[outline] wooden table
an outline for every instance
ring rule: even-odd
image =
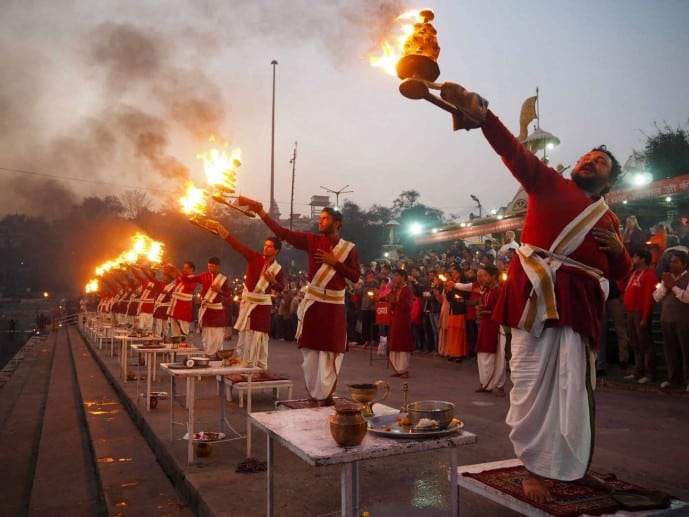
[[[461,431],[451,435],[421,439],[401,439],[381,436],[368,432],[360,445],[353,447],[342,447],[336,444],[330,433],[329,418],[335,412],[334,407],[325,407],[249,413],[249,420],[267,434],[267,513],[269,517],[274,515],[273,503],[274,491],[273,483],[274,441],[280,443],[312,467],[341,464],[341,516],[352,517],[359,515],[359,462],[363,460],[446,448],[450,449],[450,467],[451,515],[457,515],[458,509],[457,486],[457,462],[456,447],[476,442],[476,435],[466,431]],[[375,405],[377,415],[391,414],[399,411],[379,403]]]
[[[195,411],[195,384],[197,378],[206,377],[220,377],[220,431],[225,432],[225,418],[224,375],[247,374],[247,381],[249,385],[249,390],[247,398],[247,414],[251,411],[252,400],[251,393],[251,380],[253,374],[263,370],[257,367],[226,366],[195,368],[170,368],[170,363],[161,363],[160,367],[170,375],[170,392],[171,396],[170,411],[170,441],[173,442],[174,402],[175,397],[174,388],[174,380],[178,377],[186,377],[187,408],[188,412],[187,425],[187,432],[188,444],[187,451],[188,463],[192,465],[194,458],[193,443]],[[247,451],[247,457],[251,456],[251,423],[247,417],[246,431]]]
[[[176,355],[188,355],[201,353],[200,349],[193,347],[173,348],[171,343],[156,347],[152,347],[141,344],[133,344],[132,349],[144,354],[146,367],[146,408],[149,413],[150,411],[151,381],[155,373],[156,360],[157,354],[162,353],[172,354],[172,361],[176,361]],[[139,400],[139,376],[137,373],[137,400]]]

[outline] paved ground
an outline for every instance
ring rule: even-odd
[[[157,408],[147,413],[142,400],[136,401],[136,383],[119,381],[118,362],[101,352],[87,353],[76,334],[71,341],[76,372],[85,371],[83,363],[94,360],[101,366],[77,377],[79,390],[86,391],[85,378],[110,382],[118,403],[132,418],[133,426],[117,428],[123,447],[129,441],[131,450],[149,449],[157,462],[147,462],[146,471],[165,495],[168,506],[148,507],[146,513],[141,513],[142,506],[114,506],[106,496],[107,513],[126,515],[166,515],[191,512],[201,515],[254,516],[265,515],[265,473],[236,473],[235,468],[245,457],[245,442],[241,440],[216,444],[210,457],[197,459],[193,466],[186,463],[186,442],[180,439],[185,430],[176,426],[173,442],[169,442],[169,400],[161,400]],[[593,463],[595,470],[615,473],[621,478],[649,488],[661,489],[689,501],[689,441],[685,439],[689,418],[689,397],[681,393],[665,394],[654,388],[642,390],[621,389],[611,376],[597,391],[597,442]],[[473,361],[451,364],[440,357],[413,356],[409,388],[409,401],[428,399],[450,400],[456,404],[456,414],[479,439],[478,443],[459,448],[459,464],[471,464],[511,458],[513,454],[504,421],[509,400],[488,394],[476,394],[473,389],[478,385],[476,365]],[[431,516],[447,514],[449,495],[446,474],[448,456],[445,450],[431,453],[396,457],[362,463],[361,472],[362,508],[374,516]],[[276,445],[276,474],[275,499],[277,516],[328,515],[339,510],[339,467],[311,468],[282,447]],[[391,377],[384,360],[363,350],[353,349],[345,358],[338,394],[346,396],[348,384],[384,379],[390,382],[392,393],[386,404],[395,407],[402,405],[402,380]],[[305,391],[301,382],[300,354],[294,343],[275,341],[270,344],[270,370],[291,377],[295,382],[294,398],[305,397]],[[197,407],[197,427],[217,431],[218,402],[214,380],[208,379],[199,384]],[[461,516],[516,515],[468,492],[460,491]],[[229,420],[236,429],[245,429],[246,415],[235,403],[227,403]],[[269,410],[275,406],[270,391],[254,395],[254,411]],[[265,460],[265,439],[260,431],[254,430],[253,456]],[[169,380],[160,373],[155,389],[169,391]],[[37,384],[48,373],[31,366]],[[0,392],[0,403],[7,404],[9,382]],[[97,478],[103,488],[103,466],[99,464]],[[10,454],[6,449],[0,449],[0,465]],[[178,404],[175,414],[182,420],[184,410]],[[0,501],[4,498],[7,485],[0,485]],[[7,511],[0,507],[1,515],[23,515]],[[169,495],[168,488],[173,486],[179,495]],[[72,480],[67,476],[62,482],[68,487]],[[148,475],[144,474],[138,480],[143,483]],[[109,454],[114,458],[132,456]]]

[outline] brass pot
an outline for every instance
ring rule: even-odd
[[[341,446],[355,446],[361,443],[367,431],[367,423],[361,414],[362,404],[349,404],[345,405],[335,406],[336,413],[330,416],[330,427],[331,433],[336,442]]]
[[[209,457],[212,451],[212,447],[210,443],[200,442],[195,444],[195,453],[197,457]]]

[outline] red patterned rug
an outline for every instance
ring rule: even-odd
[[[596,488],[551,480],[543,480],[554,500],[553,502],[540,504],[525,500],[522,488],[522,482],[527,475],[526,468],[520,466],[484,471],[479,473],[464,473],[463,475],[477,480],[491,487],[501,491],[544,511],[559,517],[575,517],[583,514],[592,515],[599,515],[613,512],[626,508],[616,500],[611,492]],[[661,493],[649,491],[630,483],[618,480],[614,474],[602,474],[594,472],[589,472],[594,476],[604,481],[611,487],[615,494],[631,494],[658,495]],[[665,508],[669,503],[669,497],[661,503],[656,508]]]

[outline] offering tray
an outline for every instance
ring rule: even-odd
[[[197,369],[200,367],[193,367],[195,366],[190,367],[186,366],[186,364],[182,362],[178,362],[174,363],[168,363],[166,367],[173,370],[178,369],[186,369],[188,370],[193,369]]]
[[[415,430],[411,425],[400,425],[400,419],[407,417],[407,413],[396,413],[372,417],[368,419],[368,431],[378,435],[392,438],[405,439],[420,439],[440,437],[453,434],[459,430],[465,425],[460,421],[450,423],[446,428],[442,429]]]
[[[224,440],[226,437],[225,433],[219,432],[202,431],[200,432],[195,432],[193,435],[193,441],[198,443],[199,442],[211,443],[219,441]],[[188,440],[188,433],[182,438]]]

